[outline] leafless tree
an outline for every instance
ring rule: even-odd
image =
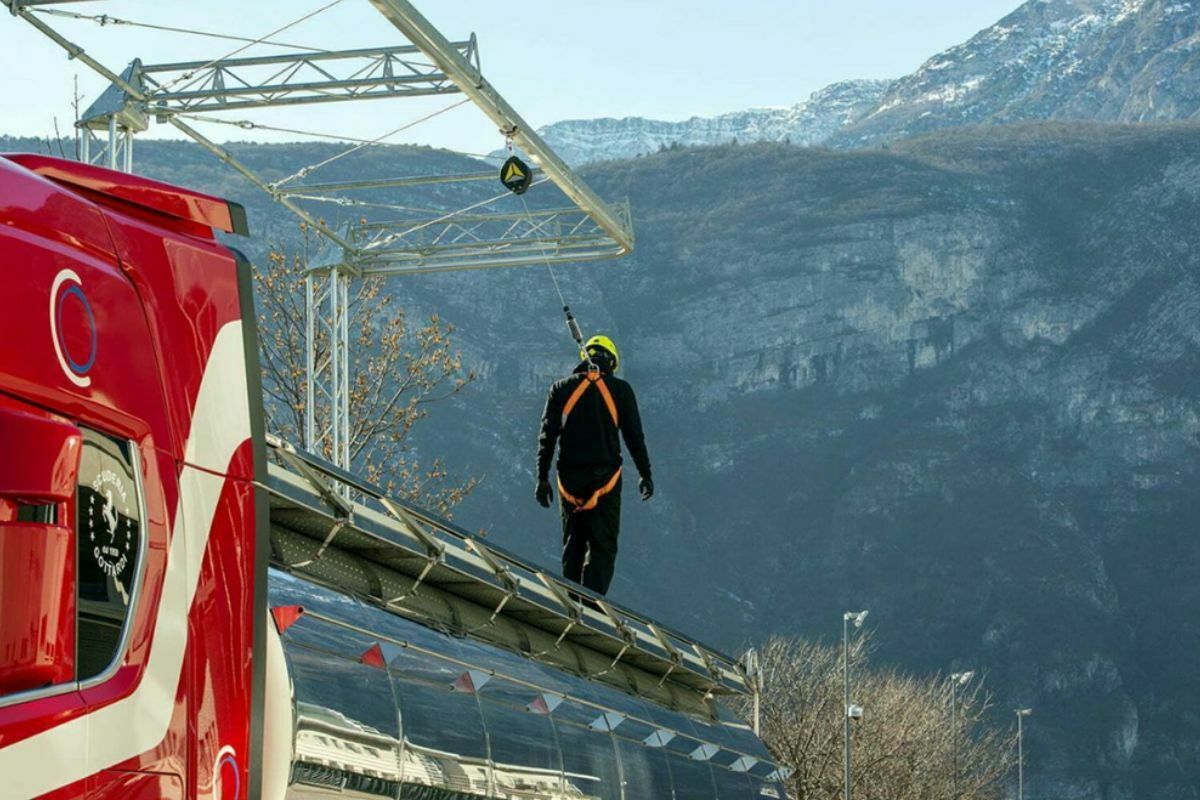
[[[423,464],[414,457],[407,440],[413,426],[426,417],[429,404],[453,397],[476,377],[465,367],[451,340],[455,329],[435,315],[415,325],[382,289],[380,280],[360,280],[350,301],[351,373],[350,406],[352,410],[350,445],[351,463],[370,480],[391,492],[446,514],[475,488],[476,479],[453,479],[440,458]],[[304,270],[314,249],[313,233],[302,223],[299,245],[272,247],[265,266],[256,271],[261,327],[261,356],[269,426],[282,437],[312,447],[303,438],[307,391]],[[316,353],[318,363],[328,357],[328,334],[318,333]],[[318,421],[327,421],[331,409],[319,400],[316,410]]]
[[[1014,735],[988,724],[990,701],[981,679],[958,689],[953,703],[949,677],[918,678],[892,670],[872,669],[868,663],[872,647],[868,634],[854,640],[849,656],[854,701],[865,708],[864,718],[853,723],[853,797],[857,800],[997,800],[1003,796],[1004,783],[1016,760]],[[841,649],[792,637],[773,637],[759,650],[764,686],[762,698],[762,734],[776,759],[795,770],[788,782],[789,793],[796,800],[837,800],[843,793],[843,678]]]

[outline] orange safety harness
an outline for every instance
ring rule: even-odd
[[[616,404],[600,372],[589,370],[572,393],[564,406],[560,423],[564,429],[571,412],[588,389],[594,386],[599,390],[611,416],[614,426],[619,427],[619,417]],[[618,467],[608,482],[594,492],[585,500],[577,497],[568,492],[564,486],[560,474],[557,481],[560,494],[569,503],[574,506],[574,512],[588,511],[594,509],[602,498],[615,488],[621,477],[621,468]]]

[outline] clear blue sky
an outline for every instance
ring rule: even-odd
[[[964,40],[1017,7],[1019,0],[774,0],[529,0],[509,3],[492,0],[417,0],[417,5],[451,39],[478,33],[484,73],[534,126],[568,118],[642,116],[673,120],[766,105],[791,105],[831,82],[845,79],[895,77],[911,71],[936,52]],[[64,132],[69,127],[72,78],[78,74],[85,105],[104,88],[104,83],[21,20],[0,15],[0,74],[6,75],[0,133],[44,135],[52,131],[55,116]],[[259,37],[330,0],[108,0],[59,5],[60,9]],[[122,67],[136,55],[149,62],[215,58],[237,45],[73,20],[47,18],[56,28],[113,67]],[[441,98],[318,106],[296,111],[247,112],[236,116],[274,124],[371,138],[450,102]],[[276,37],[280,40],[334,49],[397,43],[400,35],[364,0],[342,0],[333,9]],[[470,151],[495,149],[500,140],[484,117],[466,107],[449,113],[396,141],[420,141]],[[205,126],[214,138],[297,138],[248,134],[238,129]],[[150,136],[172,135],[173,129],[153,125]]]

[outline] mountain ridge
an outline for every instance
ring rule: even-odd
[[[790,107],[737,111],[713,117],[670,122],[640,118],[559,121],[539,131],[572,164],[635,157],[673,146],[696,146],[783,140],[795,145],[852,148],[879,146],[919,133],[957,125],[1000,124],[1033,119],[1126,122],[1190,119],[1200,114],[1200,2],[1192,0],[1031,0],[965,42],[930,57],[914,72],[894,80],[844,81],[817,91],[808,100]]]
[[[936,55],[911,74],[895,82],[879,106],[831,141],[838,146],[864,146],[956,124],[999,124],[1030,119],[1066,119],[1117,122],[1155,121],[1193,118],[1200,108],[1200,4],[1175,0],[1032,0],[964,43]]]
[[[577,164],[642,155],[674,146],[701,146],[725,144],[735,140],[747,142],[770,141],[806,145],[821,144],[862,115],[882,98],[892,81],[852,80],[832,84],[812,94],[808,100],[789,107],[756,108],[709,117],[693,117],[684,121],[672,122],[634,117],[560,121],[542,128],[538,131],[568,163]]]

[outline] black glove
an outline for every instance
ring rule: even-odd
[[[642,500],[645,501],[649,500],[654,494],[654,485],[652,479],[643,477],[639,480],[638,485],[639,492]]]
[[[540,480],[537,485],[535,495],[537,501],[543,508],[549,508],[553,497],[553,492],[550,484],[548,480]]]

